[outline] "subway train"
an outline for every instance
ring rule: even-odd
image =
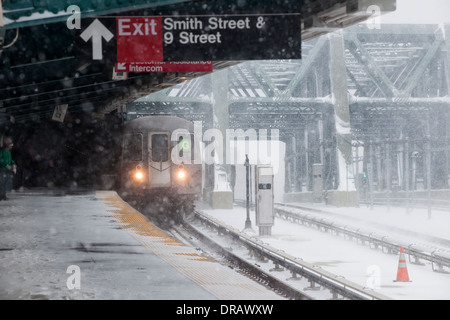
[[[122,135],[122,154],[120,164],[120,194],[127,200],[133,201],[145,215],[154,217],[171,215],[174,220],[192,212],[194,200],[201,195],[203,178],[202,173],[201,148],[200,141],[194,141],[194,124],[184,119],[173,116],[147,116],[132,120],[124,125]]]

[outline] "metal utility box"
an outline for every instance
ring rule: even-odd
[[[313,197],[315,202],[320,202],[322,201],[323,193],[323,176],[322,178],[323,165],[321,164],[313,164]]]
[[[269,166],[256,166],[255,171],[256,171],[255,178],[255,195],[256,203],[255,207],[256,219],[256,224],[259,228],[259,235],[271,235],[271,228],[274,224],[274,189],[273,183],[274,179],[273,172],[273,168]]]

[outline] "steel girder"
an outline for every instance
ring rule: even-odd
[[[362,24],[344,31],[345,64],[347,73],[351,129],[356,139],[361,139],[364,135],[373,136],[382,131],[385,135],[396,134],[398,130],[412,125],[411,118],[425,119],[425,115],[449,104],[449,75],[448,58],[445,49],[448,45],[440,27],[431,25],[397,26],[384,26],[379,30],[370,30]],[[246,62],[229,68],[229,110],[232,127],[261,126],[276,127],[288,131],[302,123],[310,121],[319,114],[321,118],[324,111],[333,113],[332,108],[323,107],[334,104],[331,97],[328,36],[305,42],[303,48],[304,55],[303,60]],[[186,103],[200,101],[212,103],[211,89],[211,79],[209,75],[172,88],[159,95],[156,100],[168,103],[182,100]],[[268,121],[262,121],[263,115],[267,115]]]

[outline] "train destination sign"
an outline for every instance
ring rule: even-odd
[[[265,14],[260,15],[200,16],[154,17],[116,17],[117,61],[125,63],[177,61],[247,60],[274,59],[301,59],[301,23],[299,14]]]

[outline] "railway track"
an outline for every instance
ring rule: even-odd
[[[318,229],[318,230],[344,236],[349,239],[354,239],[362,244],[366,244],[372,248],[379,249],[386,253],[398,254],[403,247],[411,263],[420,264],[424,264],[423,261],[429,261],[433,271],[447,273],[446,268],[450,268],[450,252],[434,247],[426,246],[412,242],[407,242],[396,239],[390,235],[382,234],[343,224],[340,224],[325,218],[320,218],[311,213],[330,213],[319,210],[300,206],[288,205],[276,205],[275,210],[275,214],[283,219]],[[430,236],[422,236],[428,238],[430,242],[442,242],[448,245],[448,240],[443,239]],[[294,211],[290,210],[289,208],[297,209]],[[400,232],[406,232],[403,230],[397,230]]]
[[[367,199],[360,200],[359,204],[363,205],[362,204],[370,206],[377,205],[412,208],[410,207],[426,209],[430,208],[430,210],[435,211],[441,211],[450,212],[450,201],[446,200],[435,199],[413,198],[398,198],[392,197],[390,198],[376,198],[371,200]]]
[[[175,227],[175,231],[185,238],[199,246],[203,250],[207,252],[213,251],[221,257],[234,268],[249,275],[289,299],[302,299],[307,300],[314,299],[319,294],[322,299],[382,300],[391,299],[370,289],[352,282],[307,262],[298,259],[284,252],[272,247],[249,235],[233,228],[197,210],[193,217],[185,220],[182,226]],[[286,273],[290,274],[290,278],[286,278]],[[204,250],[203,246],[208,246]],[[232,242],[232,250],[230,244]]]
[[[210,237],[191,224],[186,222],[181,225],[175,226],[172,228],[172,232],[174,231],[180,236],[185,239],[190,243],[196,245],[198,249],[202,250],[205,254],[214,256],[215,259],[221,261],[238,272],[242,273],[267,287],[271,290],[286,298],[293,300],[314,300],[311,296],[294,288],[285,282],[281,281],[269,273],[262,270],[255,264],[250,263],[246,260],[232,252],[232,250],[221,245]]]

